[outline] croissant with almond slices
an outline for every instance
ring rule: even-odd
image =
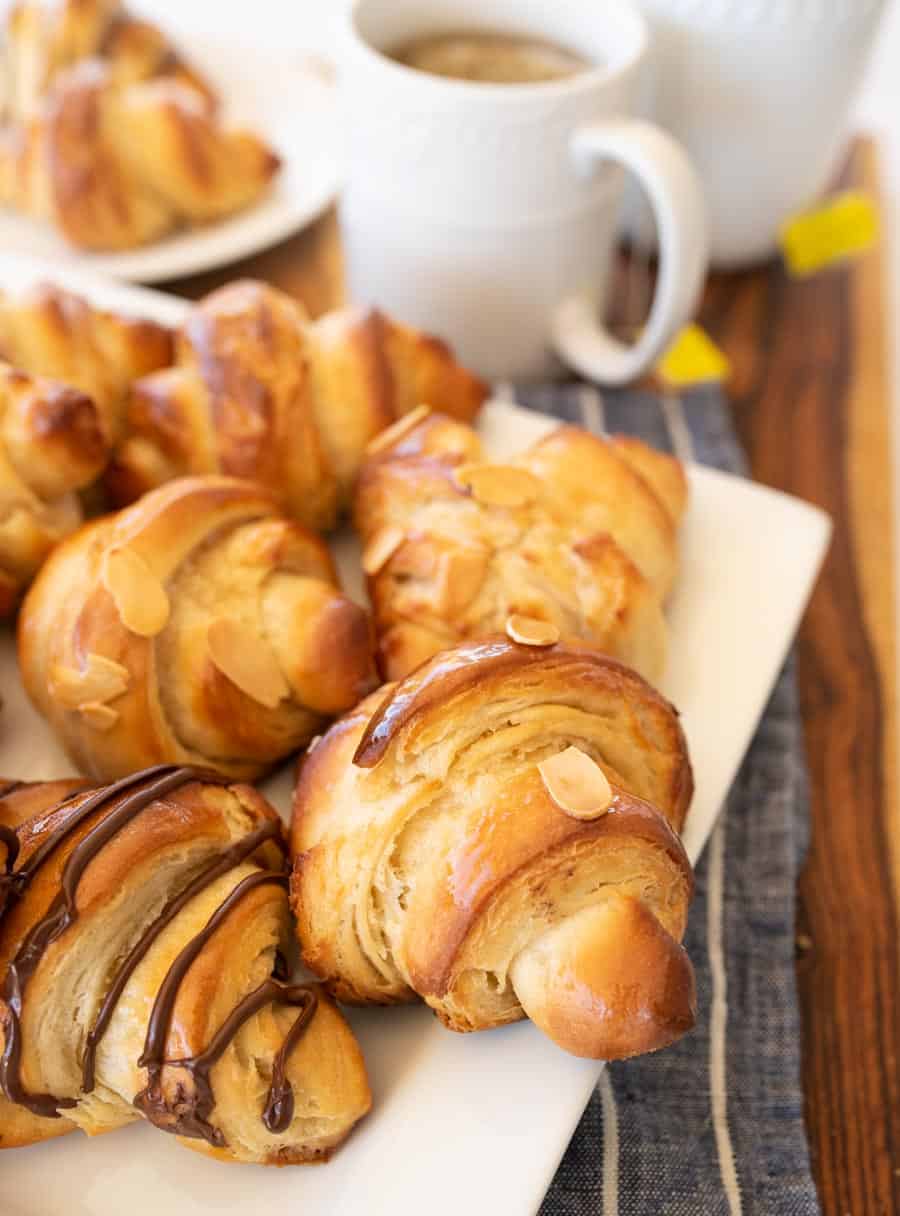
[[[260,486],[224,477],[183,478],[147,495],[132,507],[85,526],[55,550],[26,598],[19,619],[19,660],[24,686],[82,772],[109,781],[156,763],[200,763],[239,779],[252,779],[309,741],[326,720],[354,705],[376,682],[367,613],[340,593],[327,549],[318,538],[282,515],[274,500]]]
[[[292,897],[304,961],[344,1001],[388,1004],[421,996],[449,1028],[464,1031],[490,1028],[527,1016],[559,1045],[574,1054],[609,1060],[663,1047],[691,1028],[695,1012],[692,966],[680,944],[692,891],[692,873],[678,834],[693,791],[690,764],[675,710],[635,673],[595,651],[577,646],[527,647],[496,636],[445,651],[400,683],[375,693],[328,731],[303,760],[294,801]]]
[[[325,1159],[367,1111],[371,1100],[360,1050],[345,1022],[318,986],[290,982],[286,965],[292,934],[281,823],[273,809],[252,789],[191,768],[162,767],[135,774],[109,787],[91,790],[76,781],[5,785],[0,797],[0,1149],[33,1143],[80,1127],[92,1136],[143,1117],[187,1146],[223,1160],[286,1164]]]
[[[531,619],[545,638],[582,638],[617,657],[653,681],[664,666],[667,632],[662,607],[677,569],[677,525],[685,503],[685,476],[677,461],[634,440],[599,438],[572,427],[561,427],[508,465],[487,462],[473,430],[422,408],[374,439],[359,477],[354,500],[354,522],[362,540],[383,672],[388,679],[401,678],[436,652],[465,639],[503,631],[509,621]]]
[[[486,396],[487,387],[454,360],[444,343],[374,312],[342,309],[309,323],[301,306],[287,295],[258,281],[238,281],[214,292],[194,308],[178,332],[176,366],[146,377],[134,384],[124,437],[109,473],[108,486],[117,502],[128,502],[172,477],[192,473],[218,472],[255,479],[279,493],[294,516],[315,529],[329,528],[347,500],[369,439],[424,400],[454,417],[470,421]]]
[[[124,85],[117,83],[111,68],[98,59],[88,59],[59,74],[37,115],[5,134],[0,149],[0,202],[53,223],[74,246],[97,250],[124,250],[150,242],[180,227],[205,223],[244,209],[263,195],[280,165],[278,158],[263,140],[250,131],[227,127],[196,89],[166,76]]]
[[[50,379],[32,376],[0,361],[0,619],[12,615],[21,594],[55,545],[82,524],[82,510],[76,491],[93,481],[104,467],[110,448],[109,436],[95,403],[86,394]]]
[[[132,317],[97,307],[79,295],[53,284],[41,283],[20,292],[0,292],[0,357],[27,373],[54,378],[81,390],[90,396],[101,415],[112,446],[121,436],[130,386],[136,379],[171,363],[174,354],[171,331],[148,319]]]
[[[84,59],[98,57],[108,66],[115,81],[122,84],[163,76],[192,86],[213,106],[216,97],[209,83],[192,67],[188,66],[166,35],[151,23],[135,18],[119,0],[17,0],[7,14],[5,36],[6,119],[22,123],[35,115],[59,73]]]

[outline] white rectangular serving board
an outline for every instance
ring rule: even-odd
[[[495,1216],[524,1216],[537,1210],[599,1075],[599,1065],[566,1056],[528,1023],[465,1037],[444,1030],[424,1007],[349,1011],[369,1064],[374,1110],[327,1166],[276,1168],[219,1164],[183,1149],[172,1138],[141,1124],[89,1141],[80,1132],[46,1144],[0,1154],[0,1213],[4,1216],[223,1216],[276,1211],[284,1216],[457,1216],[460,1211]],[[696,792],[686,829],[687,851],[696,860],[707,840],[790,645],[827,546],[831,523],[821,511],[797,500],[718,471],[690,467],[690,502],[681,537],[681,571],[670,612],[672,648],[663,690],[680,709],[695,768]],[[12,635],[0,633],[0,685],[6,704],[0,716],[0,774],[12,778],[49,778],[69,773],[72,767],[26,699],[18,681]],[[186,308],[182,301],[144,289],[109,284],[0,254],[0,288],[20,286],[40,278],[63,279],[98,302],[175,324]],[[485,409],[479,428],[493,457],[509,457],[555,425],[552,419],[496,402]],[[334,546],[347,588],[361,595],[357,552],[352,537],[343,535]],[[290,765],[263,787],[284,813],[290,804]]]

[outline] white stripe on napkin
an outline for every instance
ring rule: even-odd
[[[690,431],[685,417],[681,400],[677,394],[665,393],[661,399],[663,412],[666,425],[675,456],[683,463],[690,463],[693,459],[693,443]]]
[[[617,1107],[608,1068],[604,1067],[599,1084],[602,1105],[604,1146],[603,1151],[603,1216],[618,1216],[619,1156],[619,1133]]]
[[[595,434],[605,433],[605,410],[602,396],[597,389],[586,384],[578,389],[578,401],[583,425],[589,431]]]
[[[728,1120],[728,1099],[726,1054],[727,1006],[727,973],[725,963],[722,932],[725,865],[725,824],[720,818],[713,833],[709,847],[710,854],[707,905],[708,950],[712,983],[712,1002],[710,1032],[710,1091],[713,1125],[721,1177],[731,1216],[742,1216],[742,1202]],[[662,400],[664,415],[675,455],[685,464],[693,459],[693,444],[680,397],[676,394],[666,394]]]
[[[728,1202],[730,1216],[741,1216],[742,1202],[728,1122],[728,1104],[726,1048],[727,1006],[727,978],[722,937],[725,827],[721,817],[714,830],[709,847],[710,851],[707,915],[708,948],[712,983],[712,1001],[710,1035],[710,1089],[714,1131],[722,1180]]]

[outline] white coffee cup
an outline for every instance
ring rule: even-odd
[[[462,360],[490,379],[537,377],[554,369],[553,349],[580,373],[609,384],[622,384],[646,371],[693,312],[705,274],[707,250],[704,202],[698,181],[680,147],[657,127],[632,117],[649,36],[643,18],[626,0],[574,0],[552,5],[543,0],[355,0],[342,37],[342,91],[346,108],[349,161],[341,214],[350,295],[450,340]],[[534,84],[482,84],[430,75],[399,64],[386,53],[419,36],[480,29],[536,36],[573,49],[590,62],[589,68],[562,79]],[[636,344],[627,348],[599,323],[606,298],[625,168],[635,175],[653,206],[659,234],[660,268],[650,316]]]

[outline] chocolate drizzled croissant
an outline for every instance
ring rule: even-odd
[[[283,972],[290,931],[281,825],[273,810],[255,791],[192,768],[162,767],[130,776],[110,787],[83,791],[77,782],[13,786],[0,794],[0,1148],[30,1143],[79,1126],[92,1135],[143,1117],[192,1147],[224,1159],[284,1164],[326,1157],[370,1106],[370,1096],[358,1047],[344,1021],[316,986],[291,984]]]
[[[577,1055],[613,1059],[661,1048],[691,1028],[694,1015],[694,981],[690,963],[680,944],[692,891],[692,872],[678,835],[691,796],[692,780],[685,742],[673,708],[635,674],[604,655],[577,646],[525,647],[497,637],[446,650],[399,684],[377,692],[332,727],[303,761],[295,796],[291,843],[294,860],[292,895],[304,960],[342,1000],[385,1004],[421,996],[450,1029],[465,1031],[489,1028],[527,1016],[561,1047]]]

